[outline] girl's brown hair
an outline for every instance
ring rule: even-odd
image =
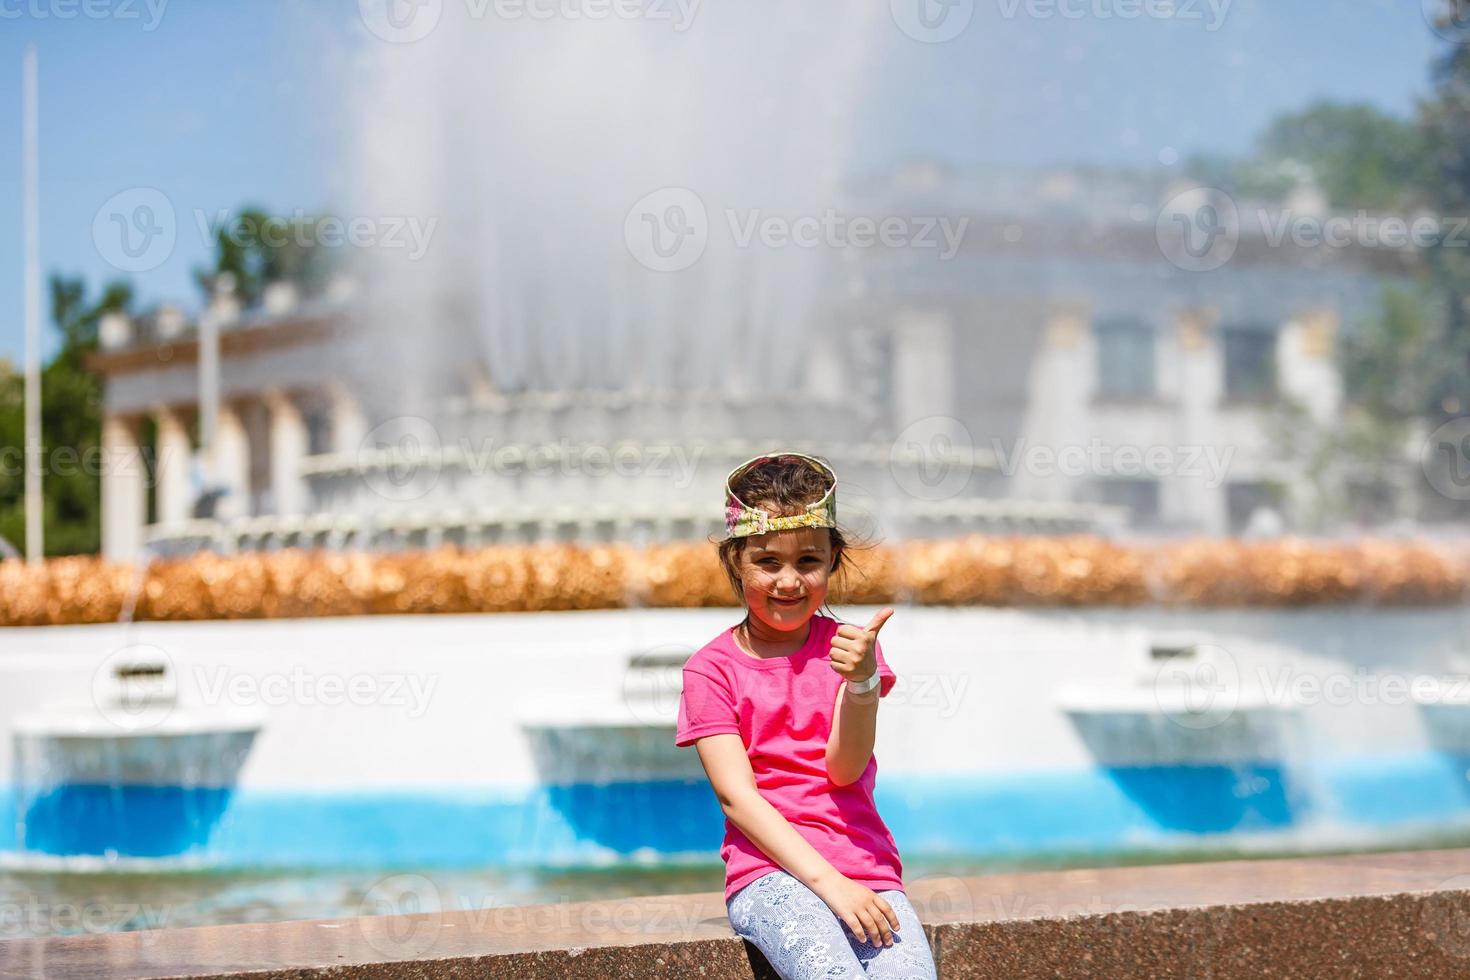
[[[805,460],[796,456],[778,455],[750,467],[731,482],[730,489],[750,507],[758,507],[775,516],[794,516],[804,513],[808,505],[821,499],[832,485],[830,479]],[[718,555],[721,566],[737,598],[744,606],[744,592],[739,573],[739,565],[748,537],[737,537],[718,541]],[[849,574],[853,568],[850,551],[861,546],[849,541],[850,534],[840,526],[829,528],[832,552],[832,562],[829,571],[834,579]]]

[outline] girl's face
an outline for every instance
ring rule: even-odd
[[[785,632],[800,629],[826,600],[832,559],[831,535],[828,528],[798,528],[751,536],[740,554],[739,567],[745,603],[752,616],[773,630]]]

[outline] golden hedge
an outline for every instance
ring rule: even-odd
[[[736,604],[708,542],[635,548],[619,545],[532,545],[379,553],[289,550],[157,560],[141,570],[91,557],[57,558],[33,568],[18,560],[0,562],[0,626],[116,622],[130,607],[138,620],[192,620],[416,613],[457,613],[645,607],[731,606]],[[1293,606],[1352,603],[1399,605],[1449,604],[1465,600],[1470,561],[1426,543],[1376,540],[1329,544],[1288,538],[1262,542],[1196,540],[1132,546],[1093,537],[975,537],[906,542],[854,551],[854,570],[834,583],[832,602],[1015,606],[1111,606],[1150,603],[1201,606]]]

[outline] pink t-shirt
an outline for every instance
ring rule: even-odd
[[[758,659],[740,649],[733,636],[734,627],[720,634],[693,655],[684,666],[675,745],[688,746],[704,735],[739,733],[748,753],[758,792],[843,875],[876,890],[903,889],[901,864],[894,839],[875,808],[873,793],[877,769],[876,758],[870,760],[860,779],[846,786],[835,786],[827,777],[825,754],[831,732],[837,692],[845,680],[830,667],[830,641],[840,623],[819,613],[812,618],[807,642],[790,656]],[[720,857],[726,862],[725,901],[750,882],[780,867],[728,820]],[[882,697],[889,693],[897,678],[883,658],[881,644],[874,644]]]

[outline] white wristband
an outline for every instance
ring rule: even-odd
[[[876,670],[868,679],[862,682],[846,681],[848,690],[854,694],[863,694],[869,692],[879,685],[881,679],[879,674]]]

